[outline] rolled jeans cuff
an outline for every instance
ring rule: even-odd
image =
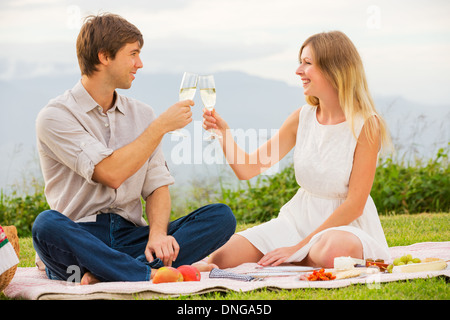
[[[164,266],[164,265],[161,259],[159,258],[157,258],[150,262],[148,262],[145,256],[145,254],[143,254],[138,257],[137,256],[137,260],[146,264],[149,268],[146,281],[147,280],[149,281],[151,278],[151,269],[158,269]]]

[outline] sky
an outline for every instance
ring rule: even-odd
[[[151,73],[181,73],[187,71],[202,73],[212,73],[222,71],[240,71],[263,78],[280,80],[294,86],[300,86],[299,78],[294,74],[298,64],[298,52],[302,44],[310,35],[324,31],[339,30],[347,34],[357,47],[362,57],[372,94],[401,96],[417,103],[446,104],[450,101],[450,18],[450,0],[411,1],[320,0],[313,1],[293,0],[146,0],[129,1],[77,0],[0,0],[0,80],[16,82],[25,77],[30,78],[42,75],[79,73],[75,50],[75,42],[83,19],[86,15],[107,12],[119,14],[137,26],[144,35],[144,45],[141,56],[145,67],[138,72]]]

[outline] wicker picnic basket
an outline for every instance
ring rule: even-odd
[[[17,234],[17,230],[15,226],[2,226],[7,238],[12,245],[17,255],[18,258],[19,256],[20,250],[19,243],[19,239]],[[10,268],[4,272],[0,275],[0,292],[2,292],[8,285],[11,281],[15,274],[18,265],[16,263],[16,265]]]

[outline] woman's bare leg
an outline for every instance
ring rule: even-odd
[[[363,259],[363,247],[359,238],[350,232],[337,230],[331,230],[324,233],[318,241],[311,248],[307,257],[303,260],[301,264],[317,267],[332,268],[334,267],[334,257],[348,256],[359,259]]]
[[[257,262],[263,257],[263,253],[256,248],[251,242],[244,237],[235,233],[229,240],[226,244],[213,253],[211,255],[208,261],[208,263],[216,264],[219,268],[229,268],[237,266],[243,263],[250,262]]]

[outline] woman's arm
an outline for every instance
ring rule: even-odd
[[[204,112],[204,122],[203,126],[206,130],[213,129],[218,133],[222,135],[220,141],[223,151],[228,163],[236,175],[241,180],[248,180],[258,175],[277,163],[295,146],[299,117],[300,108],[293,112],[285,121],[277,133],[270,139],[255,151],[249,154],[239,147],[235,141],[230,129],[225,121],[215,110],[211,112],[205,109]]]
[[[277,265],[283,263],[293,254],[307,244],[314,235],[326,229],[349,224],[362,215],[366,203],[372,187],[376,169],[380,140],[379,133],[373,143],[369,141],[363,128],[359,137],[354,156],[353,167],[350,178],[348,194],[346,199],[321,225],[299,243],[297,245],[290,247],[279,248],[268,253],[258,262],[263,265]]]

